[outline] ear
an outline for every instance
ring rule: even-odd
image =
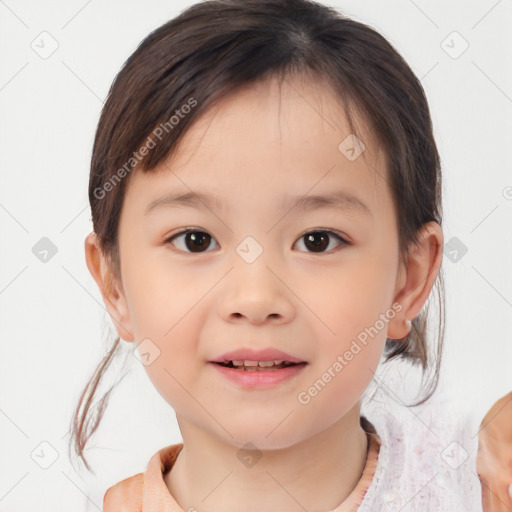
[[[428,298],[442,263],[444,238],[441,226],[434,221],[423,225],[419,232],[419,243],[411,246],[407,265],[402,264],[397,278],[397,284],[395,290],[395,297],[393,303],[397,302],[402,305],[401,311],[388,323],[388,337],[394,339],[403,339],[409,334],[410,330],[406,323],[406,319],[412,320],[418,315]]]
[[[133,341],[134,337],[125,294],[120,280],[116,279],[110,263],[101,250],[97,234],[94,232],[88,235],[85,240],[85,253],[87,266],[92,276],[98,285],[108,312],[115,326],[120,338],[126,341]]]

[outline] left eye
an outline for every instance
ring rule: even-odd
[[[202,250],[208,247],[214,238],[204,231],[188,229],[173,235],[164,241],[166,244],[171,243],[176,246],[174,241],[184,237],[182,247],[177,248],[186,252],[198,253],[209,251]],[[305,240],[305,246],[309,249],[313,249],[309,252],[324,252],[330,245],[329,238],[334,237],[339,241],[339,245],[349,245],[351,244],[335,232],[328,230],[317,230],[304,233],[297,241]]]
[[[330,244],[328,240],[330,237],[334,237],[340,242],[339,245],[350,245],[347,241],[335,232],[328,230],[319,230],[317,231],[311,231],[303,234],[299,239],[300,240],[304,239],[306,241],[305,245],[313,248],[313,252],[327,252],[324,250],[320,250],[326,248],[326,240],[327,242],[327,248]]]

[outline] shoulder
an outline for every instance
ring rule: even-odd
[[[104,496],[103,507],[103,512],[140,512],[140,505],[142,496],[143,482],[143,477],[144,473],[138,473],[119,482],[107,489],[107,490]]]

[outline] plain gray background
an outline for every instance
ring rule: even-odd
[[[101,510],[104,490],[120,480],[144,470],[150,456],[164,446],[181,441],[173,410],[164,402],[127,346],[128,361],[123,370],[121,359],[114,363],[106,384],[124,378],[113,395],[99,430],[90,442],[88,457],[98,476],[75,471],[68,458],[67,445],[70,416],[81,391],[115,334],[96,285],[85,264],[84,238],[92,229],[87,195],[89,166],[93,137],[103,101],[118,70],[140,41],[149,33],[194,1],[26,1],[0,0],[0,133],[1,153],[0,214],[3,249],[0,267],[1,357],[0,434],[0,511],[25,511],[36,506],[40,512],[66,510]],[[447,397],[479,417],[500,397],[512,389],[512,154],[511,1],[340,0],[326,3],[380,31],[406,59],[422,83],[428,97],[443,167],[445,257],[443,262],[447,294],[446,340],[441,388]],[[52,241],[57,252],[44,263],[35,254],[43,236]],[[458,261],[449,255],[458,250]]]

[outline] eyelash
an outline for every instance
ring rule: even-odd
[[[324,233],[333,236],[339,240],[341,246],[348,246],[352,244],[337,233],[331,230],[325,229],[318,229],[316,230],[307,231],[300,235],[299,240],[310,234],[320,233]],[[185,235],[189,233],[199,233],[210,234],[205,231],[199,229],[193,228],[189,228],[174,234],[166,239],[165,238],[164,244],[172,244],[173,241],[180,236]],[[190,254],[200,254],[206,252],[212,252],[210,251],[202,251],[195,253],[191,251],[184,251],[177,249],[178,251],[183,252]],[[330,251],[324,251],[316,253],[313,251],[305,251],[311,254],[324,254],[328,253],[333,252],[332,248]],[[214,240],[213,236],[211,240]]]

